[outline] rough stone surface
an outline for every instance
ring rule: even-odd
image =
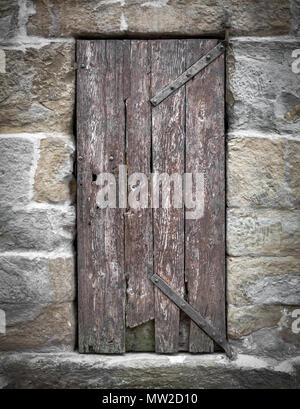
[[[240,306],[254,304],[267,304],[272,305],[276,304],[285,305],[300,305],[300,261],[299,257],[291,257],[260,257],[256,258],[250,257],[229,257],[227,261],[227,299],[229,304]]]
[[[73,118],[75,81],[74,62],[75,51],[73,43],[54,43],[37,48],[28,48],[24,51],[18,50],[4,49],[6,66],[5,73],[0,73],[0,132],[4,133],[17,132],[28,132],[51,131],[71,134],[73,130]]]
[[[285,134],[290,133],[299,138],[300,122],[300,112],[298,108],[300,101],[299,74],[292,72],[292,64],[295,59],[291,57],[293,50],[300,48],[300,40],[293,40],[271,39],[267,41],[248,41],[244,39],[238,39],[231,42],[234,57],[228,61],[230,95],[231,99],[228,109],[230,131],[241,129],[245,130],[252,129]]]
[[[300,211],[261,210],[239,209],[230,209],[227,214],[227,250],[229,255],[236,256],[245,256],[249,255],[256,256],[286,256],[290,255],[298,256],[300,248]]]
[[[263,328],[271,328],[280,325],[286,318],[291,316],[291,313],[296,307],[288,307],[268,305],[252,305],[237,307],[229,305],[228,310],[228,336],[233,339],[238,339],[250,334]],[[290,330],[291,332],[291,325]]]
[[[161,388],[166,389],[181,388],[218,388],[222,389],[231,388],[237,389],[242,388],[297,388],[296,379],[297,363],[292,360],[280,362],[256,358],[246,355],[239,355],[236,360],[230,361],[223,355],[219,354],[209,355],[190,355],[182,354],[175,356],[166,356],[150,354],[128,354],[124,356],[81,355],[73,353],[30,354],[9,354],[0,356],[0,366],[5,374],[5,380],[6,388],[117,388],[123,389],[132,388]]]
[[[262,356],[277,359],[281,359],[300,356],[299,334],[291,333],[290,326],[285,324],[270,328],[264,328],[245,336],[239,340],[231,340],[231,342],[237,352],[245,354],[250,354],[254,356]],[[285,321],[287,317],[282,320]]]
[[[33,143],[23,138],[18,138],[10,137],[12,138],[0,137],[1,150],[0,161],[0,204],[4,206],[13,206],[17,203],[27,203],[30,199],[31,177],[31,170],[33,163],[34,148]]]
[[[288,275],[278,276],[271,279],[267,277],[262,278],[255,283],[249,287],[248,292],[249,296],[255,303],[260,304],[266,303],[271,304],[299,305],[300,305],[300,274],[296,276],[292,275]]]
[[[292,17],[291,32],[292,35],[299,36],[300,34],[300,1],[298,0],[291,0],[291,13]]]
[[[0,165],[0,201],[4,206],[0,213],[0,250],[5,252],[0,258],[0,306],[7,314],[7,334],[0,337],[0,350],[71,350],[75,347],[74,262],[72,257],[75,217],[73,208],[65,205],[74,200],[75,186],[72,176],[73,143],[67,135],[73,134],[75,75],[73,67],[76,47],[71,39],[52,39],[56,37],[105,37],[223,36],[224,10],[230,10],[232,23],[231,36],[257,36],[253,38],[234,38],[227,52],[229,145],[228,156],[228,253],[228,325],[231,342],[238,351],[253,355],[264,355],[276,358],[300,355],[300,336],[291,332],[292,312],[300,303],[300,212],[295,209],[300,209],[300,98],[299,75],[292,71],[292,51],[300,48],[299,39],[257,37],[299,33],[300,0],[247,1],[243,0],[152,0],[94,0],[90,2],[3,0],[0,5],[0,133],[30,132],[31,137],[2,135]],[[240,357],[238,362],[228,362],[225,357],[133,355],[123,357],[83,356],[76,354],[31,355],[21,353],[0,358],[0,387],[199,387],[293,387],[300,382],[300,363],[284,363],[277,366],[258,358]],[[152,322],[127,332],[127,351],[153,349],[154,326]],[[56,134],[41,137],[37,132]],[[47,255],[48,251],[60,253]]]
[[[195,0],[156,0],[152,1],[142,0],[106,0],[86,2],[75,2],[71,0],[60,0],[55,2],[34,0],[33,3],[36,13],[30,17],[27,26],[28,34],[49,37],[59,37],[88,35],[93,36],[101,35],[140,34],[150,34],[195,35],[193,36],[223,34],[223,29],[225,9],[228,9],[232,17],[232,35],[273,35],[286,34],[290,32],[292,22],[289,1],[285,0],[270,0],[267,5],[263,0],[252,2],[244,0],[234,0],[218,1],[206,0],[201,1]]]
[[[292,207],[288,194],[289,190],[286,181],[285,141],[276,139],[274,140],[263,138],[238,138],[229,141],[228,146],[227,177],[227,202],[229,206],[236,207],[245,207],[249,206],[256,207],[275,207],[279,208]]]
[[[300,143],[293,141],[287,141],[287,154],[288,158],[287,163],[287,179],[289,184],[290,192],[291,197],[293,198],[294,206],[298,208],[300,207],[300,179],[299,175],[300,163]]]
[[[0,372],[0,389],[4,389],[9,386],[9,381],[3,374],[2,376]],[[1,371],[1,367],[0,369]]]
[[[63,303],[61,304],[0,304],[0,308],[6,312],[6,322],[7,326],[5,335],[0,334],[0,351],[39,351],[37,350],[51,351],[60,349],[67,350],[73,350],[75,345],[75,313],[73,304],[69,303]]]
[[[237,352],[261,356],[266,356],[277,359],[300,356],[300,341],[299,334],[295,333],[292,326],[295,319],[292,312],[300,307],[295,307],[264,305],[258,305],[252,306],[250,305],[241,307],[229,306],[228,319],[228,331],[231,342]]]
[[[70,206],[62,209],[56,208],[49,208],[45,209],[41,208],[21,209],[3,209],[0,213],[0,251],[21,250],[43,250],[47,251],[72,249],[73,235],[75,220],[75,215],[74,208]]]
[[[64,201],[68,199],[75,199],[74,179],[72,174],[73,168],[73,160],[74,148],[72,143],[60,138],[45,138],[40,141],[40,155],[35,175],[34,192],[34,200],[38,202],[46,202],[55,203]]]
[[[50,258],[40,257],[36,256],[32,258],[8,255],[4,256],[0,256],[0,304],[20,304],[62,302],[73,301],[75,296],[75,271],[73,257],[63,258],[64,257]]]
[[[0,7],[0,40],[6,40],[12,37],[16,34],[18,27],[19,4],[18,0],[1,0]]]
[[[293,369],[295,370],[296,374],[296,384],[299,389],[300,387],[300,358],[298,357],[293,360]]]

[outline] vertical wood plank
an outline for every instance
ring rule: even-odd
[[[126,323],[129,328],[145,323],[154,318],[154,292],[153,285],[149,278],[153,273],[153,243],[152,220],[152,210],[149,203],[147,208],[135,209],[131,207],[127,210],[125,220],[125,264],[127,280],[127,292]],[[128,55],[129,62],[127,78],[129,91],[126,101],[126,158],[128,175],[142,172],[149,178],[151,171],[151,121],[150,90],[150,61],[148,53],[148,41],[131,40]],[[129,195],[134,189],[128,186]]]
[[[210,322],[225,335],[225,223],[224,160],[224,56],[222,55],[186,84],[186,171],[191,173],[200,172],[205,172],[205,200],[204,217],[197,220],[186,220],[185,235],[185,266],[188,283],[188,295],[189,301],[193,307],[210,320]],[[187,68],[216,45],[217,40],[186,40]],[[191,322],[189,352],[213,352],[213,341],[204,334],[195,324]]]
[[[174,173],[184,173],[184,148],[185,134],[184,130],[185,120],[185,89],[182,87],[158,106],[152,109],[152,148],[153,172],[166,173],[170,175]],[[154,241],[154,271],[170,284],[175,291],[184,294],[184,209],[164,208],[153,209]],[[185,57],[184,40],[152,40],[151,45],[152,78],[151,91],[152,96],[172,80],[184,71],[185,63]],[[163,353],[173,353],[178,351],[179,329],[179,321],[180,313],[178,308],[163,294],[156,287],[155,292],[155,328],[156,352]]]
[[[79,67],[78,71],[77,106],[78,192],[78,241],[79,315],[79,352],[116,353],[125,353],[125,296],[124,253],[124,228],[123,211],[119,209],[97,209],[96,196],[99,188],[96,184],[96,176],[102,172],[109,172],[117,175],[118,165],[124,163],[125,120],[124,115],[123,76],[123,41],[109,40],[86,41],[78,40],[77,56]]]
[[[167,281],[181,296],[185,293],[184,277],[186,277],[189,302],[225,334],[225,326],[224,175],[224,57],[220,57],[156,108],[151,110],[148,99],[174,79],[216,44],[216,40],[156,40],[152,41],[108,40],[87,41],[79,40],[77,51],[79,68],[78,73],[77,105],[78,171],[78,263],[79,287],[79,352],[120,353],[125,352],[125,309],[127,326],[134,327],[153,319],[153,288],[148,276],[154,271]],[[118,165],[127,162],[128,173],[142,172],[148,175],[151,170],[151,153],[153,172],[164,173],[205,172],[205,214],[201,220],[184,220],[184,209],[153,209],[153,230],[152,229],[152,209],[127,209],[125,218],[123,209],[97,209],[96,196],[99,188],[96,184],[97,175],[102,172],[118,173]],[[213,342],[196,326],[184,317],[179,330],[180,312],[159,290],[155,288],[155,326],[156,352],[171,353],[185,349],[188,342],[190,352],[209,352],[213,350]],[[127,278],[127,303],[125,307],[126,291],[125,273]]]

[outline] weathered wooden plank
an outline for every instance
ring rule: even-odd
[[[161,277],[155,274],[151,278],[152,282],[171,300],[180,308],[188,315],[195,324],[208,334],[210,338],[215,340],[216,343],[222,347],[230,358],[232,357],[232,352],[230,347],[225,336],[215,327],[197,311],[182,297],[173,290]]]
[[[190,319],[181,309],[180,313],[179,332],[179,352],[184,352],[189,351],[189,343],[190,323]]]
[[[204,316],[225,336],[224,231],[224,82],[224,58],[220,56],[184,86],[152,110],[152,122],[149,98],[191,66],[203,55],[216,45],[216,40],[162,40],[142,41],[99,40],[78,42],[77,134],[78,146],[78,245],[79,305],[79,348],[81,352],[120,353],[125,352],[125,307],[126,291],[125,272],[127,279],[127,293],[126,320],[129,327],[135,328],[153,318],[153,288],[149,277],[154,271],[183,297],[185,291],[184,280],[184,246],[188,299],[191,305]],[[205,216],[199,220],[185,220],[186,235],[184,239],[184,209],[153,209],[153,234],[151,209],[127,209],[125,220],[123,209],[97,209],[96,198],[99,187],[96,183],[97,175],[102,172],[118,173],[118,165],[127,162],[128,173],[142,172],[148,175],[151,170],[151,152],[153,171],[161,173],[205,172]],[[213,342],[168,299],[155,288],[155,335],[157,352],[170,353],[185,349],[188,342],[190,352],[207,352],[213,350]],[[185,126],[187,135],[185,152]]]
[[[127,281],[126,323],[129,328],[145,323],[154,318],[154,292],[153,285],[149,279],[153,273],[153,243],[152,220],[152,210],[148,203],[147,208],[141,208],[134,209],[131,205],[125,214],[125,265]],[[132,40],[126,42],[129,46],[128,59],[128,72],[126,76],[128,83],[128,95],[126,101],[126,159],[129,176],[136,172],[141,172],[149,178],[151,171],[151,105],[149,101],[150,93],[150,62],[147,41]],[[130,200],[130,194],[137,193],[139,186],[137,180],[127,186]]]
[[[221,42],[213,48],[205,55],[199,59],[191,66],[174,80],[169,83],[154,96],[150,100],[153,105],[156,106],[160,103],[179,88],[189,81],[197,74],[218,57],[218,56],[224,52],[224,46]]]
[[[185,134],[184,130],[185,118],[185,89],[181,88],[158,106],[152,109],[152,150],[153,172],[173,174],[174,173],[184,173],[184,148]],[[153,209],[154,241],[154,271],[168,283],[180,294],[184,294],[184,216],[183,209],[161,208]],[[185,55],[184,40],[154,40],[150,42],[151,50],[152,75],[151,94],[155,95],[164,85],[177,77],[185,68]],[[179,309],[159,290],[155,288],[155,327],[156,351],[160,353],[173,353],[178,351],[179,325]]]
[[[224,217],[225,213],[224,178],[224,56],[221,55],[202,71],[186,84],[186,172],[205,172],[205,190],[204,217],[197,220],[186,220],[185,233],[185,261],[186,277],[188,281],[188,299],[191,305],[205,317],[225,336],[225,222]],[[195,324],[191,322],[189,352],[208,352],[213,351],[213,341],[204,334]],[[216,44],[216,40],[186,40],[187,67],[194,63],[194,60],[205,54]]]
[[[124,163],[125,120],[124,113],[123,78],[123,41],[116,40],[80,41],[77,48],[78,62],[77,115],[78,182],[78,244],[79,308],[79,352],[118,353],[125,353],[125,297],[124,250],[124,230],[123,209],[97,209],[96,198],[99,187],[96,183],[97,174],[107,172],[117,175],[118,165]]]

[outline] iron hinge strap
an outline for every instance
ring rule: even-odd
[[[168,298],[191,318],[195,324],[220,346],[223,348],[229,358],[233,358],[233,352],[226,338],[214,327],[197,311],[186,301],[171,288],[161,277],[156,274],[154,274],[150,279]]]
[[[220,42],[212,49],[189,68],[173,81],[165,87],[154,96],[150,100],[153,106],[157,106],[170,95],[191,79],[198,73],[202,70],[218,57],[225,51],[225,47],[223,42]]]

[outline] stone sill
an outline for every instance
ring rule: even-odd
[[[223,354],[200,355],[180,354],[174,356],[145,353],[129,353],[123,356],[85,355],[74,352],[46,353],[14,353],[1,354],[0,361],[0,388],[134,388],[161,388],[165,389],[184,388],[284,388],[295,389],[300,387],[300,357],[295,358],[281,362],[254,356],[239,354],[235,360],[231,361]]]

